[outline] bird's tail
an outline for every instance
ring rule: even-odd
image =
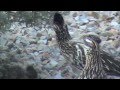
[[[54,25],[57,25],[59,27],[63,27],[64,23],[64,19],[62,15],[59,13],[55,13],[54,16],[53,21]]]

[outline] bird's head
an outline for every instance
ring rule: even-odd
[[[84,36],[83,40],[84,38],[84,44],[88,47],[93,49],[97,49],[98,48],[100,43],[101,43],[101,40],[98,36],[94,35],[88,35]]]

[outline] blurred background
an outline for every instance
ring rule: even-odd
[[[78,39],[76,40],[80,40],[80,36],[85,34],[88,33],[98,34],[102,40],[101,47],[101,48],[107,52],[117,60],[120,60],[120,12],[118,11],[0,11],[0,79],[72,79],[76,78],[79,74],[79,72],[74,73],[71,68],[71,66],[65,64],[66,62],[64,58],[61,54],[55,38],[55,33],[53,29],[53,21],[52,23],[53,17],[55,12],[60,12],[63,16],[68,26],[69,31],[72,37]]]

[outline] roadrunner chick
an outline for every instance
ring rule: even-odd
[[[74,41],[72,39],[68,31],[67,24],[65,24],[63,16],[59,13],[55,13],[53,20],[54,28],[54,30],[56,34],[56,39],[58,43],[59,47],[60,48],[63,55],[66,59],[69,63],[70,62],[76,67],[82,70],[85,64],[86,56],[84,52],[84,48],[82,47],[81,43]],[[100,57],[101,57],[104,69],[107,73],[107,74],[111,75],[115,75],[120,76],[120,62],[115,60],[114,59],[114,58],[107,53],[101,49],[100,50]],[[94,35],[94,39],[96,40],[98,41],[100,40],[96,37],[96,39],[95,38],[95,37]],[[91,42],[93,42],[92,40]]]
[[[85,53],[86,59],[86,63],[84,68],[80,75],[79,79],[104,79],[106,78],[106,74],[104,70],[102,60],[100,56],[100,49],[99,45],[101,41],[99,37],[92,35],[87,35],[89,36],[84,36],[83,40],[84,38],[84,43],[83,45]]]

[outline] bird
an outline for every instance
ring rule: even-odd
[[[102,58],[100,56],[100,46],[99,44],[101,43],[101,39],[98,37],[94,35],[85,35],[83,39],[84,43],[82,46],[84,47],[85,54],[86,58],[86,62],[85,66],[80,74],[81,75],[77,78],[80,79],[107,79],[107,75],[103,67]]]
[[[83,70],[83,69],[85,65],[86,57],[85,52],[83,46],[82,44],[81,46],[81,39],[79,43],[79,41],[74,41],[70,34],[69,33],[67,25],[64,20],[63,16],[59,13],[57,11],[54,15],[53,20],[53,28],[55,32],[56,36],[56,39],[61,52],[64,57],[68,63],[72,64],[73,65],[78,68],[78,69]],[[115,60],[114,57],[113,57],[108,53],[101,49],[99,49],[100,51],[100,57],[102,61],[104,70],[105,70],[105,73],[106,71],[108,75],[113,75],[120,76],[120,61]],[[93,36],[95,40],[95,36],[96,38],[97,43],[98,41],[100,42],[102,42],[98,40],[101,40],[96,37],[97,36],[91,35],[92,36]]]

